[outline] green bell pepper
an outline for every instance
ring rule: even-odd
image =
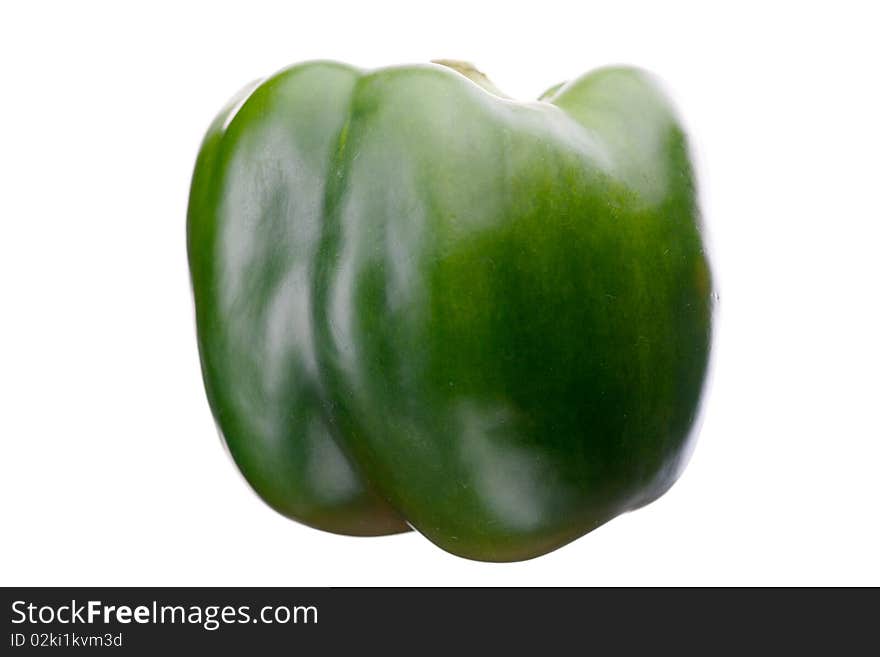
[[[203,141],[193,177],[188,215],[188,251],[203,375],[210,407],[232,456],[251,486],[277,512],[317,528],[348,535],[386,535],[414,528],[446,551],[478,560],[509,561],[531,558],[558,548],[620,514],[656,499],[676,481],[689,455],[710,352],[713,294],[686,137],[668,101],[646,73],[627,67],[603,68],[551,89],[537,102],[513,102],[470,65],[446,62],[363,71],[340,63],[314,62],[295,66],[244,89],[216,118]]]

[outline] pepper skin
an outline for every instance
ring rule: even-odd
[[[213,415],[236,463],[256,492],[278,512],[317,528],[352,535],[390,534],[414,528],[446,551],[487,562],[523,560],[552,551],[620,514],[656,499],[674,483],[689,456],[710,352],[713,294],[686,137],[669,103],[647,73],[627,67],[604,68],[553,88],[538,101],[514,103],[471,66],[450,62],[362,71],[339,63],[313,62],[292,67],[243,90],[210,126],[196,163],[188,216],[188,250],[204,381]]]

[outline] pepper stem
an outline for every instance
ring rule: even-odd
[[[434,59],[432,63],[444,66],[453,70],[463,75],[482,88],[492,94],[502,98],[510,98],[498,89],[483,72],[478,69],[471,63],[458,60],[446,59]]]

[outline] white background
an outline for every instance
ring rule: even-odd
[[[537,585],[880,584],[880,425],[878,413],[880,115],[877,18],[868,3],[827,2],[822,12],[804,3],[595,3],[362,2],[349,5],[330,2],[232,3],[4,3],[0,15],[0,439],[0,583],[7,585]],[[680,482],[664,498],[542,558],[520,564],[486,565],[450,556],[415,534],[365,540],[327,534],[284,520],[251,494],[218,441],[200,380],[184,240],[188,184],[199,142],[214,113],[245,83],[303,59],[329,58],[369,67],[440,58],[470,59],[514,97],[531,98],[556,82],[608,63],[635,63],[659,74],[675,98],[695,143],[721,301],[713,380],[698,449]]]

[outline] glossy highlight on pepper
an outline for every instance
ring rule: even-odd
[[[235,461],[254,490],[279,513],[319,529],[350,535],[384,535],[415,529],[445,550],[472,559],[515,562],[552,551],[620,514],[658,498],[676,481],[689,455],[706,375],[712,335],[712,281],[685,134],[668,100],[648,73],[629,67],[603,68],[552,88],[537,101],[516,102],[503,95],[472,65],[445,61],[365,71],[334,62],[302,63],[243,89],[216,118],[204,139],[193,175],[187,225],[188,251],[203,375],[211,411]]]

